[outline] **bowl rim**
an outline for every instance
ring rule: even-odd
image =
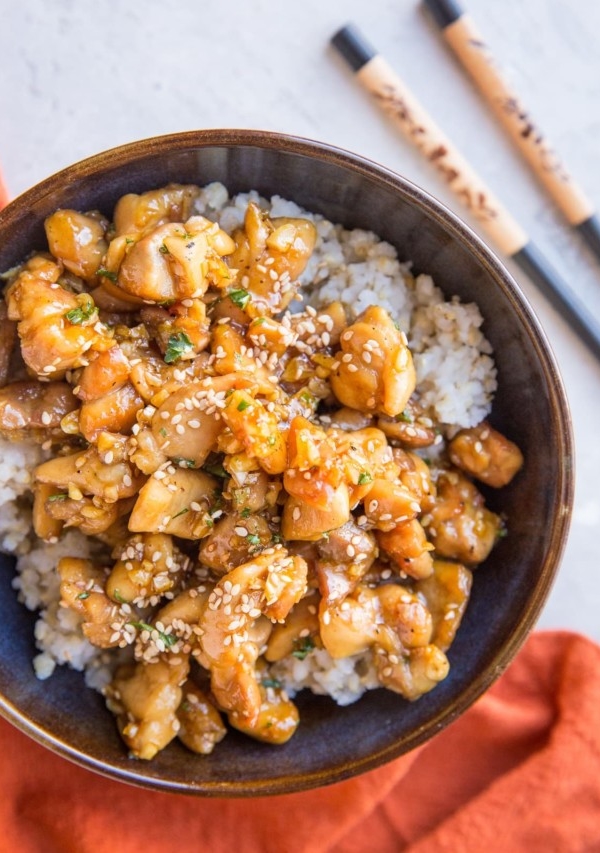
[[[30,720],[4,696],[0,694],[0,714],[22,732],[52,751],[77,764],[114,780],[160,791],[209,796],[243,797],[291,793],[335,783],[376,768],[420,746],[469,708],[508,667],[532,630],[553,585],[567,541],[574,498],[574,441],[567,395],[554,353],[534,310],[513,276],[495,253],[473,229],[439,199],[399,173],[371,159],[337,146],[310,138],[271,131],[215,128],[170,133],[129,142],[87,157],[54,173],[17,196],[0,211],[0,230],[25,215],[28,210],[65,184],[118,168],[130,162],[158,156],[166,152],[209,147],[274,149],[332,163],[390,187],[436,222],[476,260],[497,283],[526,328],[540,366],[547,379],[558,442],[563,451],[557,479],[557,518],[551,531],[545,558],[533,596],[529,599],[517,628],[490,660],[486,667],[449,708],[444,709],[408,737],[392,743],[365,758],[345,761],[343,765],[332,769],[292,774],[269,780],[203,782],[197,785],[165,780],[107,764],[66,743]]]

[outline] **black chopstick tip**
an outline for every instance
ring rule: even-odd
[[[423,0],[424,6],[429,10],[438,26],[443,29],[456,21],[464,14],[464,10],[460,6],[455,0]]]
[[[331,39],[331,43],[338,51],[347,62],[354,72],[358,71],[378,53],[365,39],[356,26],[352,24],[348,24],[337,32]]]
[[[600,221],[597,215],[594,214],[574,227],[580,233],[588,247],[589,247],[597,259],[600,259]]]

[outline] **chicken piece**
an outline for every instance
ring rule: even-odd
[[[217,373],[224,376],[231,373],[247,373],[253,377],[253,390],[255,394],[259,394],[272,398],[276,397],[276,390],[269,378],[272,371],[257,358],[258,352],[255,348],[247,345],[246,338],[239,329],[234,327],[232,323],[222,323],[212,327],[211,338],[211,347],[214,369]]]
[[[417,519],[412,519],[396,525],[391,531],[377,531],[376,536],[379,547],[387,554],[400,571],[413,578],[425,578],[431,575],[433,571],[433,559],[431,553],[433,546],[427,539],[424,529]]]
[[[82,633],[92,644],[101,648],[117,647],[121,638],[114,626],[119,613],[119,608],[105,593],[106,570],[95,567],[91,560],[63,556],[58,562],[57,571],[60,578],[60,591],[61,601],[82,617]]]
[[[261,698],[261,705],[255,721],[251,723],[234,713],[229,714],[229,720],[232,726],[246,734],[260,741],[279,745],[285,743],[292,737],[296,730],[299,722],[299,714],[296,707],[276,680],[270,677],[266,670],[260,670],[258,685]]]
[[[263,549],[272,543],[272,533],[265,519],[258,515],[252,515],[244,516],[237,513],[228,513],[217,521],[211,532],[203,539],[199,553],[199,559],[205,565],[213,569],[216,574],[223,574],[248,561]]]
[[[43,442],[49,438],[54,439],[66,438],[60,427],[63,417],[76,410],[78,404],[69,385],[64,382],[41,383],[35,380],[25,380],[11,383],[0,389],[0,435],[11,440],[23,440],[32,439]]]
[[[163,596],[181,583],[186,565],[186,559],[174,544],[171,536],[159,533],[148,533],[130,537],[123,546],[106,582],[106,592],[113,601],[131,603],[140,599],[144,600]]]
[[[394,417],[382,415],[378,418],[377,426],[390,438],[401,442],[404,447],[417,449],[433,445],[437,437],[437,432],[431,419],[425,416],[420,406],[412,399],[407,401],[406,405],[402,412]]]
[[[218,711],[211,701],[206,693],[189,680],[184,683],[182,694],[182,701],[177,711],[177,718],[180,724],[177,736],[189,749],[198,754],[207,755],[211,753],[216,745],[225,737],[227,730]]]
[[[244,390],[235,390],[227,398],[221,416],[236,438],[242,444],[247,455],[252,458],[256,458],[261,467],[269,474],[273,475],[283,473],[287,466],[287,452],[286,433],[280,429],[278,416]]]
[[[34,532],[41,539],[47,541],[54,541],[59,537],[63,527],[63,522],[55,517],[48,511],[54,500],[68,499],[68,495],[60,493],[56,494],[56,490],[53,485],[34,483],[33,488],[33,498],[32,521]]]
[[[201,216],[195,216],[185,222],[159,225],[132,245],[120,264],[117,280],[117,285],[122,291],[146,302],[154,303],[177,302],[202,296],[210,284],[218,286],[231,281],[231,272],[221,257],[233,252],[234,244],[230,237],[215,224]]]
[[[144,661],[119,667],[111,683],[105,690],[108,708],[117,715],[120,733],[133,757],[149,760],[170,743],[180,730],[181,725],[177,716],[183,694],[182,688],[186,681],[189,670],[189,660],[186,656],[180,655],[154,661],[148,663]]]
[[[53,458],[35,468],[35,481],[54,485],[57,492],[67,492],[72,499],[80,500],[83,495],[92,495],[100,498],[109,503],[133,496],[138,492],[145,478],[135,471],[126,459],[114,452],[110,462],[102,458],[97,448],[92,446],[86,450],[65,456]]]
[[[267,211],[261,210],[257,204],[250,202],[245,215],[244,227],[233,234],[235,249],[229,259],[230,267],[238,271],[238,281],[241,286],[237,291],[239,301],[244,300],[244,309],[249,317],[278,314],[288,306],[296,292],[295,283],[304,270],[313,250],[316,240],[316,229],[312,222],[304,219],[282,218],[271,219]]]
[[[412,358],[404,335],[397,329],[386,310],[372,305],[350,326],[342,333],[340,341],[341,349],[336,355],[336,366],[329,378],[332,390],[338,400],[344,405],[362,412],[379,414],[395,417],[403,411],[415,387],[416,379]]]
[[[153,416],[151,428],[160,449],[174,461],[186,460],[190,467],[200,467],[206,460],[210,453],[216,449],[217,438],[226,425],[222,415],[226,394],[231,386],[231,380],[227,377],[218,377],[190,383],[169,395]]]
[[[400,694],[409,701],[414,701],[431,690],[440,682],[447,677],[449,670],[449,662],[444,652],[434,644],[429,644],[423,647],[414,648],[408,652],[399,654],[378,654],[374,656],[374,660],[380,683],[388,689]]]
[[[318,542],[317,546],[319,554],[315,567],[321,594],[328,604],[334,604],[342,600],[353,591],[372,565],[378,554],[377,544],[373,535],[361,528],[352,521],[351,521],[332,531]]]
[[[271,480],[268,474],[258,467],[258,463],[243,453],[224,456],[223,465],[224,469],[230,476],[226,489],[223,493],[224,498],[231,501],[232,509],[244,517],[274,505],[280,490],[279,481]]]
[[[44,225],[50,253],[61,262],[65,268],[80,278],[89,281],[95,277],[108,247],[106,236],[108,222],[98,213],[85,214],[71,209],[59,209],[46,218]]]
[[[424,598],[433,620],[433,629],[432,642],[443,651],[447,650],[453,641],[461,622],[469,600],[472,584],[472,575],[471,571],[459,563],[441,560],[435,560],[433,564],[433,572],[430,577],[420,580],[414,587],[415,592]]]
[[[182,640],[182,651],[201,658],[200,636],[202,632],[200,625],[211,593],[214,585],[205,582],[197,587],[191,587],[178,593],[175,597],[162,605],[156,616],[156,624],[162,626],[161,630],[168,631],[174,637]]]
[[[206,536],[211,532],[214,523],[210,515],[217,488],[217,480],[202,471],[168,467],[154,473],[141,488],[129,521],[129,527],[132,532],[158,532],[167,533],[182,538],[195,540]]]
[[[122,196],[116,204],[113,216],[115,231],[117,238],[126,235],[131,239],[138,237],[159,225],[171,222],[182,222],[187,220],[193,212],[193,207],[199,193],[199,188],[194,185],[186,185],[170,184],[165,187],[151,190],[141,194],[130,193]]]
[[[448,449],[451,462],[462,470],[489,486],[499,488],[508,485],[524,463],[523,455],[516,445],[484,421],[476,427],[460,430],[450,443]]]
[[[18,338],[16,322],[8,318],[8,309],[5,301],[0,298],[0,388],[6,385],[8,381],[11,362],[14,349]]]
[[[23,359],[32,372],[42,379],[61,379],[66,370],[85,366],[90,351],[108,349],[113,344],[110,330],[98,321],[97,309],[88,293],[76,295],[62,287],[58,282],[63,268],[46,257],[38,255],[30,259],[6,292],[9,319],[19,321],[17,325]]]
[[[129,381],[101,397],[82,404],[79,414],[79,430],[86,440],[91,443],[96,442],[101,432],[112,431],[124,434],[128,433],[137,421],[137,415],[144,407],[144,402],[135,388]]]
[[[343,406],[334,411],[330,416],[330,424],[332,428],[350,432],[371,428],[373,424],[373,416],[345,406]]]
[[[427,512],[432,505],[435,494],[435,488],[430,469],[426,462],[418,454],[395,447],[392,450],[394,462],[399,470],[398,476],[400,481],[414,496],[419,503],[423,512]]]
[[[167,309],[155,305],[143,307],[140,312],[140,318],[157,344],[167,363],[178,363],[191,360],[207,347],[210,340],[209,325],[206,315],[206,306],[201,299],[186,299],[184,303],[175,303]]]
[[[283,483],[287,493],[296,499],[320,510],[327,510],[331,503],[335,491],[344,480],[345,472],[340,460],[335,442],[324,430],[301,416],[296,416],[291,421],[287,439],[288,451],[288,464],[284,474]]]
[[[121,516],[127,516],[132,506],[132,498],[108,503],[97,497],[92,498],[84,497],[77,500],[70,499],[68,493],[56,492],[56,487],[39,483],[36,487],[45,489],[48,496],[45,502],[44,511],[47,518],[51,519],[62,527],[78,527],[86,536],[98,536],[105,532],[115,524]]]
[[[428,536],[439,556],[457,560],[469,566],[477,565],[487,558],[503,528],[502,521],[500,517],[485,507],[483,497],[472,482],[456,470],[440,472],[436,481],[437,492],[434,505],[422,520]]]
[[[253,560],[230,571],[221,579],[210,595],[201,625],[202,664],[210,670],[212,691],[220,707],[230,713],[235,713],[236,724],[255,726],[262,703],[255,667],[260,648],[266,641],[271,629],[267,620],[283,621],[292,607],[306,593],[307,565],[301,557],[289,555],[283,547],[278,546],[267,550]],[[268,618],[262,622],[261,615]]]
[[[331,606],[322,598],[319,611],[321,640],[324,646],[334,660],[362,653],[371,648],[382,649],[387,653],[400,654],[404,649],[425,646],[430,642],[432,630],[431,615],[421,600],[404,587],[394,584],[384,584],[374,589],[361,584],[340,603]]]
[[[343,482],[333,492],[327,509],[320,509],[290,495],[286,500],[282,511],[281,531],[285,540],[317,541],[325,534],[342,526],[350,519],[350,500],[348,487]]]
[[[90,402],[103,397],[107,394],[120,388],[128,381],[131,370],[131,365],[122,348],[116,343],[103,352],[93,354],[90,358],[89,364],[84,368],[78,381],[76,395],[84,402]]]
[[[421,508],[413,493],[406,488],[401,482],[376,477],[372,482],[363,502],[367,524],[380,530],[387,531],[393,530],[397,525],[412,519],[419,513]]]
[[[320,644],[320,629],[318,612],[320,597],[316,591],[312,590],[307,593],[291,610],[284,622],[275,625],[269,637],[264,657],[269,662],[275,662],[292,655],[302,659],[313,648]]]

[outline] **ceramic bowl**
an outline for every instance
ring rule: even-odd
[[[232,731],[209,757],[196,756],[174,741],[150,763],[130,759],[100,695],[85,687],[82,675],[62,667],[46,682],[34,678],[34,615],[19,604],[12,586],[12,560],[3,556],[0,588],[0,713],[29,736],[68,759],[122,781],[158,789],[209,796],[250,796],[286,793],[332,783],[375,768],[424,743],[463,713],[502,673],[521,646],[539,614],[556,574],[567,534],[572,501],[572,438],[567,402],[557,367],[543,332],[520,289],[499,260],[465,224],[429,194],[392,171],[346,151],[312,141],[258,131],[212,130],[172,135],[133,143],[85,160],[45,180],[13,201],[0,215],[0,270],[8,269],[35,248],[44,248],[43,219],[57,208],[99,209],[109,216],[117,199],[127,192],[139,192],[171,182],[206,184],[221,180],[231,193],[256,189],[264,196],[278,194],[346,226],[373,230],[396,247],[401,259],[412,259],[415,272],[429,272],[447,295],[478,303],[485,320],[484,331],[494,347],[499,386],[491,420],[497,428],[510,434],[524,452],[526,466],[510,486],[488,497],[491,508],[507,515],[510,533],[477,571],[470,605],[450,653],[451,675],[431,692],[412,704],[386,690],[371,691],[355,704],[341,708],[326,698],[301,694],[298,699],[302,725],[286,746],[267,746]]]

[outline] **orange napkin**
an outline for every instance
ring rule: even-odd
[[[0,172],[0,210],[8,203],[9,199],[8,193],[3,181],[2,175]]]
[[[175,850],[214,853],[424,853],[568,853],[600,850],[600,647],[580,635],[564,632],[542,632],[532,635],[507,672],[468,712],[425,746],[380,769],[336,785],[298,794],[256,799],[203,799],[143,790],[100,777],[45,750],[6,723],[0,720],[0,837],[2,850],[32,853],[168,853]]]

